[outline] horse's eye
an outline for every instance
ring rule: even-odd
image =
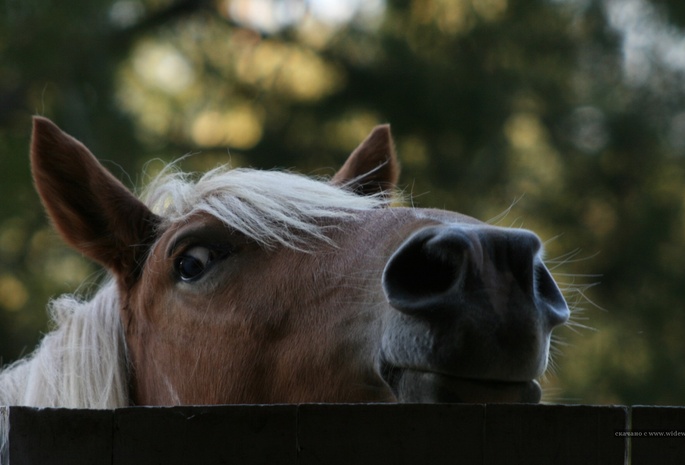
[[[175,262],[175,270],[182,281],[189,282],[200,278],[206,270],[215,257],[215,253],[209,248],[201,246],[196,246],[189,249],[177,258]]]

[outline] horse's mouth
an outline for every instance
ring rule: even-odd
[[[382,370],[384,379],[389,385],[400,402],[437,403],[441,402],[450,403],[538,403],[541,398],[541,389],[536,380],[522,381],[507,381],[471,378],[464,378],[427,371],[394,367],[385,365]]]

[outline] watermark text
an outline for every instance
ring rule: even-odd
[[[619,430],[614,433],[615,437],[639,437],[662,438],[671,438],[678,437],[685,438],[685,431],[674,430],[666,431],[633,431]]]

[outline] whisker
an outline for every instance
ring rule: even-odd
[[[509,207],[508,207],[503,211],[494,217],[486,221],[486,224],[497,225],[508,216],[516,205],[523,199],[525,195],[521,195],[513,200]],[[514,220],[519,222],[520,217]]]

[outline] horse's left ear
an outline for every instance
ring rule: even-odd
[[[83,144],[62,131],[48,119],[34,116],[31,149],[31,168],[36,187],[43,203],[53,223],[66,242],[87,256],[113,271],[126,283],[132,283],[137,277],[140,265],[143,261],[154,238],[159,219],[118,180],[107,171]]]
[[[399,168],[389,125],[380,125],[375,127],[369,135],[353,152],[348,158],[342,167],[331,180],[333,184],[349,188],[362,195],[371,195],[390,191],[395,187],[399,178]]]

